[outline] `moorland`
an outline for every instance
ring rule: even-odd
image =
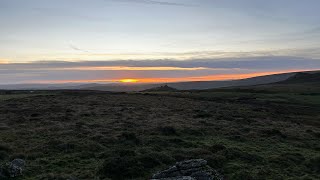
[[[16,158],[24,159],[27,165],[23,175],[20,179],[98,179],[148,179],[154,173],[178,161],[189,159],[201,158],[207,160],[209,165],[221,173],[227,179],[320,179],[320,104],[319,81],[313,81],[308,84],[306,78],[303,82],[292,80],[288,82],[246,87],[236,87],[197,91],[151,91],[119,93],[112,92],[81,90],[27,91],[0,91],[0,162],[4,163]]]

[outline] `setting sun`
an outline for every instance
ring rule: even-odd
[[[121,79],[120,82],[125,83],[136,83],[140,80],[134,79]]]

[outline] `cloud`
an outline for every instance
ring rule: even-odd
[[[165,83],[176,82],[197,81],[213,81],[232,80],[250,78],[252,77],[269,75],[272,74],[287,73],[300,71],[300,69],[297,69],[293,70],[273,71],[246,73],[240,72],[228,74],[207,75],[199,76],[201,75],[196,76],[174,77],[158,78],[138,77],[138,79],[132,79],[137,82],[142,83]],[[116,79],[109,79],[105,78],[103,79],[84,79],[74,80],[70,79],[64,80],[56,80],[42,81],[44,80],[29,81],[29,83],[48,83],[52,84],[73,83],[109,83],[120,82],[124,79],[120,78]]]
[[[256,57],[226,58],[199,58],[181,61],[181,60],[168,59],[150,60],[125,60],[103,61],[79,61],[75,62],[63,61],[38,61],[27,63],[10,63],[0,66],[0,70],[40,70],[57,69],[82,70],[87,70],[91,68],[97,70],[101,69],[102,70],[129,70],[131,67],[131,70],[143,70],[143,67],[155,67],[148,70],[156,70],[155,68],[159,68],[158,70],[186,70],[182,68],[199,68],[193,70],[204,70],[200,68],[210,68],[216,70],[227,68],[234,69],[273,69],[285,67],[286,68],[297,68],[302,67],[306,68],[315,67],[320,68],[320,59],[314,59],[297,57],[287,56],[258,56]]]
[[[191,6],[191,5],[180,3],[170,2],[166,1],[162,1],[148,0],[112,0],[115,2],[121,2],[136,3],[148,4],[153,5],[158,5],[173,6]]]
[[[293,33],[282,34],[274,35],[276,36],[267,37],[264,39],[256,40],[262,42],[268,41],[281,42],[295,41],[302,40],[306,40],[311,38],[315,39],[316,38],[320,38],[320,27],[318,26],[316,27],[315,27],[307,29],[301,31],[291,32]]]
[[[320,59],[320,49],[316,47],[311,47],[309,48],[294,48],[272,49],[267,50],[245,51],[197,51],[175,52],[164,52],[142,53],[101,53],[89,52],[78,48],[74,49],[85,52],[87,53],[78,55],[83,57],[82,58],[99,59],[103,58],[120,60],[133,59],[139,60],[140,59],[177,59],[181,60],[196,59],[206,59],[210,58],[214,59],[221,58],[246,58],[264,56],[293,56],[300,57],[313,58]],[[251,40],[238,42],[239,44],[248,43],[260,43],[273,41],[277,42],[281,41],[279,37],[278,38],[274,37],[273,38],[269,37],[271,38],[256,40]],[[297,37],[293,38],[287,36],[286,41],[297,39]],[[281,40],[285,40],[284,36]],[[232,42],[233,44],[238,43],[236,42]]]
[[[74,50],[77,51],[88,53],[89,53],[89,51],[82,49],[79,48],[71,44],[69,44],[69,47]]]
[[[273,72],[283,72],[305,70],[320,70],[320,59],[312,59],[295,57],[281,56],[265,56],[263,57],[231,58],[209,59],[195,59],[182,61],[169,59],[163,60],[134,60],[112,61],[83,61],[79,62],[55,61],[42,61],[26,63],[9,63],[0,65],[0,84],[12,84],[38,82],[44,83],[55,82],[115,82],[121,79],[139,79],[141,83],[151,81],[155,82],[168,81],[166,82],[179,81],[212,80],[233,79],[247,77],[257,75],[264,75]]]
[[[193,71],[200,70],[211,69],[213,68],[197,67],[169,67],[171,66],[163,67],[159,66],[151,67],[145,67],[127,66],[77,66],[79,67],[63,68],[60,70],[74,70],[93,71],[99,70],[112,71],[121,71],[119,70],[126,71]],[[215,70],[218,70],[218,68],[215,68]]]

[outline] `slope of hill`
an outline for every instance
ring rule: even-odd
[[[275,83],[278,84],[298,84],[303,83],[301,84],[310,83],[320,84],[320,72],[315,72],[311,73],[305,72],[300,72],[298,73],[297,73],[293,76],[289,78],[286,80]]]
[[[247,86],[263,84],[273,83],[285,80],[294,75],[296,73],[284,73],[282,74],[277,74],[271,75],[261,76],[250,78],[237,80],[219,81],[200,81],[186,82],[168,83],[167,85],[178,90],[200,90],[217,88],[237,86]],[[160,86],[164,86],[164,84],[148,84],[126,85],[120,85],[120,84],[116,86],[114,85],[101,85],[85,88],[86,89],[92,90],[115,91],[142,91],[148,89],[155,88]]]
[[[228,87],[221,89],[223,91],[227,89],[229,89],[229,91],[233,91],[262,92],[270,92],[274,93],[275,92],[292,93],[313,94],[319,94],[320,90],[320,71],[314,71],[310,72],[300,72],[296,73],[292,76],[285,80],[273,83],[249,86],[240,86]],[[219,89],[211,89],[207,91],[219,91]]]
[[[296,73],[285,73],[281,74],[276,74],[263,76],[259,76],[251,78],[237,80],[221,81],[210,81],[190,82],[185,82],[169,84],[171,86],[178,89],[185,90],[193,90],[191,89],[198,90],[204,89],[219,88],[223,87],[242,86],[246,86],[264,84],[272,83],[282,81],[287,79],[295,74]]]

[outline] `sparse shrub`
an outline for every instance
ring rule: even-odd
[[[173,139],[168,139],[168,142],[175,144],[181,144],[185,142],[183,139],[179,138],[171,138]]]
[[[3,180],[9,180],[10,174],[9,170],[8,163],[0,162],[0,179]]]
[[[33,113],[29,116],[34,118],[35,117],[39,117],[41,115],[38,113]]]
[[[79,121],[81,122],[76,122],[75,124],[76,128],[81,128],[85,126],[86,124],[86,123]]]
[[[190,156],[194,157],[199,158],[206,155],[211,155],[212,153],[212,152],[206,149],[200,148],[193,148],[195,149],[190,149],[192,150],[188,151],[188,154],[190,154]]]
[[[71,152],[75,149],[76,145],[72,143],[61,143],[63,144],[58,144],[57,147],[59,150],[59,151],[70,152]]]
[[[123,157],[132,156],[136,156],[136,152],[132,149],[122,148],[115,148],[115,149],[104,151],[106,152],[101,153],[98,157],[101,159],[107,159],[111,157]]]
[[[100,158],[105,158],[105,160],[98,172],[101,177],[108,177],[114,179],[130,179],[143,176],[144,174],[148,174],[150,170],[154,168],[163,164],[169,164],[174,162],[173,158],[164,153],[161,153],[150,151],[150,149],[141,149],[139,153],[131,149],[113,149],[115,150],[105,152]]]
[[[126,142],[131,143],[138,145],[136,144],[140,144],[140,140],[136,135],[135,133],[128,132],[124,132],[119,136],[119,140],[122,142]]]
[[[184,134],[195,136],[204,136],[205,135],[205,131],[202,129],[183,129],[182,132]]]
[[[107,177],[113,179],[119,180],[130,179],[138,177],[145,173],[145,171],[142,165],[137,159],[136,157],[128,156],[124,157],[112,157],[108,159],[105,160],[102,166],[99,170],[98,172],[99,176],[103,177]]]
[[[293,165],[298,165],[305,161],[305,159],[303,155],[299,153],[284,153],[282,154],[277,156],[273,156],[269,158],[269,161],[275,165],[281,167],[289,167]]]
[[[236,172],[231,175],[230,179],[235,180],[254,180],[254,179],[248,170],[242,169],[244,170],[240,170]]]
[[[27,159],[28,160],[37,160],[35,159],[40,158],[44,156],[42,153],[31,153],[27,154],[26,160]]]
[[[177,135],[177,132],[175,128],[171,126],[163,126],[165,127],[160,127],[159,130],[161,133],[162,134],[168,136]]]
[[[195,118],[209,118],[213,116],[213,115],[209,113],[204,111],[201,111],[199,112],[192,117]]]
[[[158,160],[162,162],[160,163],[167,164],[172,164],[175,160],[174,158],[170,156],[166,153],[163,152],[159,153],[152,152],[151,154],[150,152],[150,156],[154,157],[158,159],[160,159]]]
[[[114,152],[114,153],[118,154],[120,157],[131,156],[136,156],[136,152],[134,150],[128,149],[119,149]]]
[[[307,129],[306,132],[309,133],[313,133],[313,130],[309,129]]]
[[[227,162],[227,161],[226,157],[225,157],[221,155],[216,154],[214,155],[208,156],[203,159],[206,159],[207,161],[209,166],[215,169],[220,169],[224,167],[224,166]]]
[[[187,150],[183,149],[175,149],[171,152],[173,159],[174,157],[175,161],[181,161],[191,159],[191,155],[189,154]]]
[[[82,151],[78,153],[78,157],[82,159],[86,159],[95,158],[96,156],[94,152],[90,151]]]
[[[39,179],[42,180],[76,180],[79,179],[73,176],[61,174],[48,173],[50,174],[47,174],[39,176]]]
[[[242,142],[246,141],[245,140],[245,138],[243,136],[235,134],[236,135],[232,135],[228,136],[228,139],[235,141]]]
[[[10,147],[2,144],[0,144],[0,151],[11,152],[12,151]]]
[[[288,137],[279,130],[277,129],[267,129],[269,130],[264,130],[262,133],[269,137],[271,136],[282,137],[280,138],[284,138]]]
[[[153,137],[153,138],[148,140],[147,143],[148,145],[152,145],[154,147],[158,147],[163,148],[161,147],[166,147],[170,146],[170,143],[164,139],[163,139],[159,137]]]
[[[92,114],[88,113],[83,113],[79,115],[82,117],[88,117]]]
[[[320,173],[320,156],[313,158],[308,161],[307,166],[308,167],[313,171],[317,173]]]
[[[320,138],[320,132],[315,132],[313,133],[314,137],[319,138]]]
[[[75,144],[76,146],[76,148],[80,149],[80,148],[87,151],[92,152],[98,152],[104,150],[104,146],[103,146],[99,143],[92,141],[88,141],[86,142],[82,143],[84,144]]]
[[[229,160],[233,160],[236,159],[249,163],[254,163],[252,164],[261,163],[264,159],[260,156],[255,154],[251,154],[246,152],[244,152],[237,148],[229,148],[224,151],[226,156]]]
[[[149,169],[151,169],[161,164],[161,163],[158,158],[159,157],[152,156],[155,154],[144,154],[139,157],[138,158],[139,162],[141,162],[144,168]]]
[[[0,151],[0,160],[4,160],[8,157],[8,153],[4,151]]]
[[[281,154],[280,156],[287,159],[292,162],[296,164],[300,164],[305,161],[305,158],[302,154],[298,153],[283,153],[285,154]]]
[[[219,144],[214,144],[210,146],[209,147],[208,149],[212,152],[215,153],[226,149],[227,148],[223,145]]]

